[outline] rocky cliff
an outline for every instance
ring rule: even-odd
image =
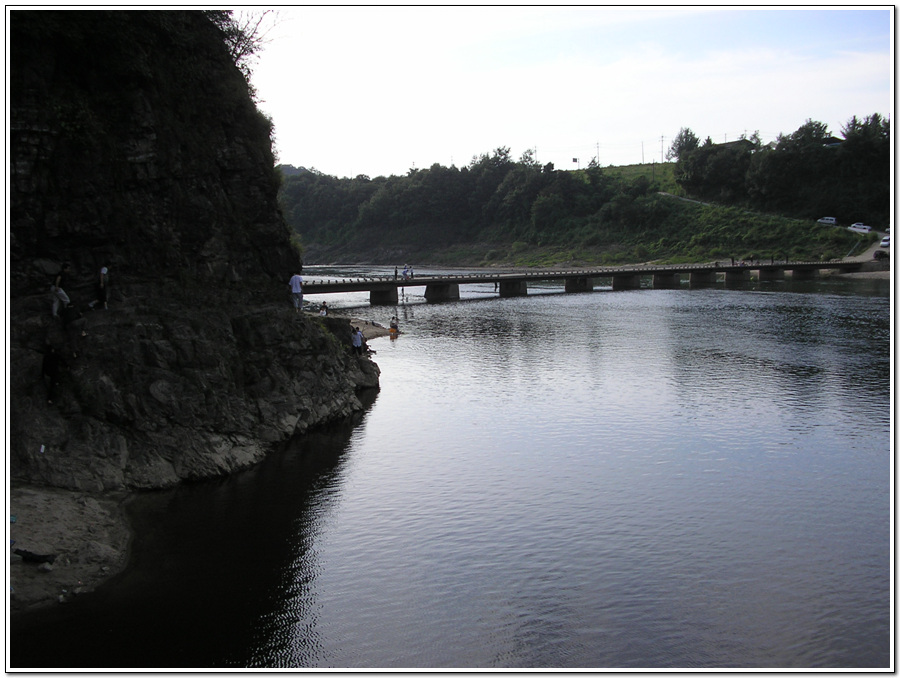
[[[348,322],[296,314],[289,304],[287,280],[301,265],[278,207],[270,122],[255,108],[247,82],[230,58],[220,30],[200,11],[45,11],[10,11],[9,250],[8,262],[10,469],[13,480],[91,491],[160,487],[228,472],[259,460],[273,445],[315,425],[363,408],[359,394],[378,385],[378,366],[351,353]],[[51,313],[50,284],[65,261],[71,265],[65,291],[84,314],[86,336],[68,330]],[[41,365],[49,346],[54,346],[67,362],[50,403]],[[87,310],[102,266],[109,267],[109,309]]]

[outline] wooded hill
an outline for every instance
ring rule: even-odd
[[[284,165],[280,201],[287,222],[299,233],[307,263],[394,263],[409,259],[421,264],[490,265],[618,264],[648,261],[689,262],[734,258],[827,259],[844,257],[864,240],[874,239],[816,223],[818,216],[835,216],[843,227],[861,220],[880,230],[890,225],[890,124],[876,114],[861,122],[854,118],[844,127],[844,139],[833,138],[822,123],[808,122],[793,134],[780,136],[774,145],[763,146],[753,137],[726,144],[701,143],[689,129],[682,129],[671,149],[668,163],[562,171],[536,161],[530,151],[515,162],[505,146],[473,159],[467,167],[433,165],[427,169],[412,169],[404,176],[339,178]]]

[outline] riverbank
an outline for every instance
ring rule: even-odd
[[[353,327],[359,327],[362,332],[364,337],[367,341],[379,337],[389,336],[390,332],[389,328],[382,325],[374,321],[351,316],[346,316],[339,313],[332,313],[337,317],[346,317]]]
[[[14,613],[71,601],[73,597],[92,591],[126,567],[132,532],[125,510],[128,493],[87,493],[27,484],[14,484],[9,489],[9,551],[8,562],[10,611]],[[332,313],[337,317],[347,317],[354,326],[359,326],[367,340],[389,335],[389,329],[372,320]]]
[[[10,548],[8,568],[10,611],[15,612],[55,603],[66,603],[76,596],[92,590],[126,566],[131,533],[124,509],[125,494],[93,495],[45,487],[13,486],[9,494],[9,538]]]

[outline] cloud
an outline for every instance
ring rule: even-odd
[[[408,7],[318,7],[293,10],[280,38],[268,46],[253,79],[263,100],[260,107],[274,117],[281,161],[309,165],[337,175],[402,173],[414,166],[467,164],[472,157],[508,145],[514,156],[536,146],[539,160],[569,167],[573,156],[589,160],[599,149],[602,165],[655,160],[681,127],[691,127],[698,135],[718,141],[759,130],[765,139],[796,130],[808,117],[825,122],[836,134],[850,116],[890,111],[892,67],[889,53],[861,50],[858,30],[850,43],[855,49],[823,45],[822,21],[838,15],[817,15],[816,34],[789,39],[803,13],[750,13],[626,10],[612,11],[593,8]],[[781,30],[776,40],[753,31],[764,19]]]

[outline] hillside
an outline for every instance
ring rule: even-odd
[[[502,147],[462,168],[434,166],[397,177],[339,179],[311,171],[285,177],[279,197],[286,219],[301,237],[307,263],[360,263],[393,264],[404,261],[459,266],[531,266],[621,264],[647,261],[694,262],[726,258],[830,259],[845,256],[862,237],[808,219],[761,212],[748,206],[691,200],[675,180],[675,162],[565,171],[523,160],[515,163]]]

